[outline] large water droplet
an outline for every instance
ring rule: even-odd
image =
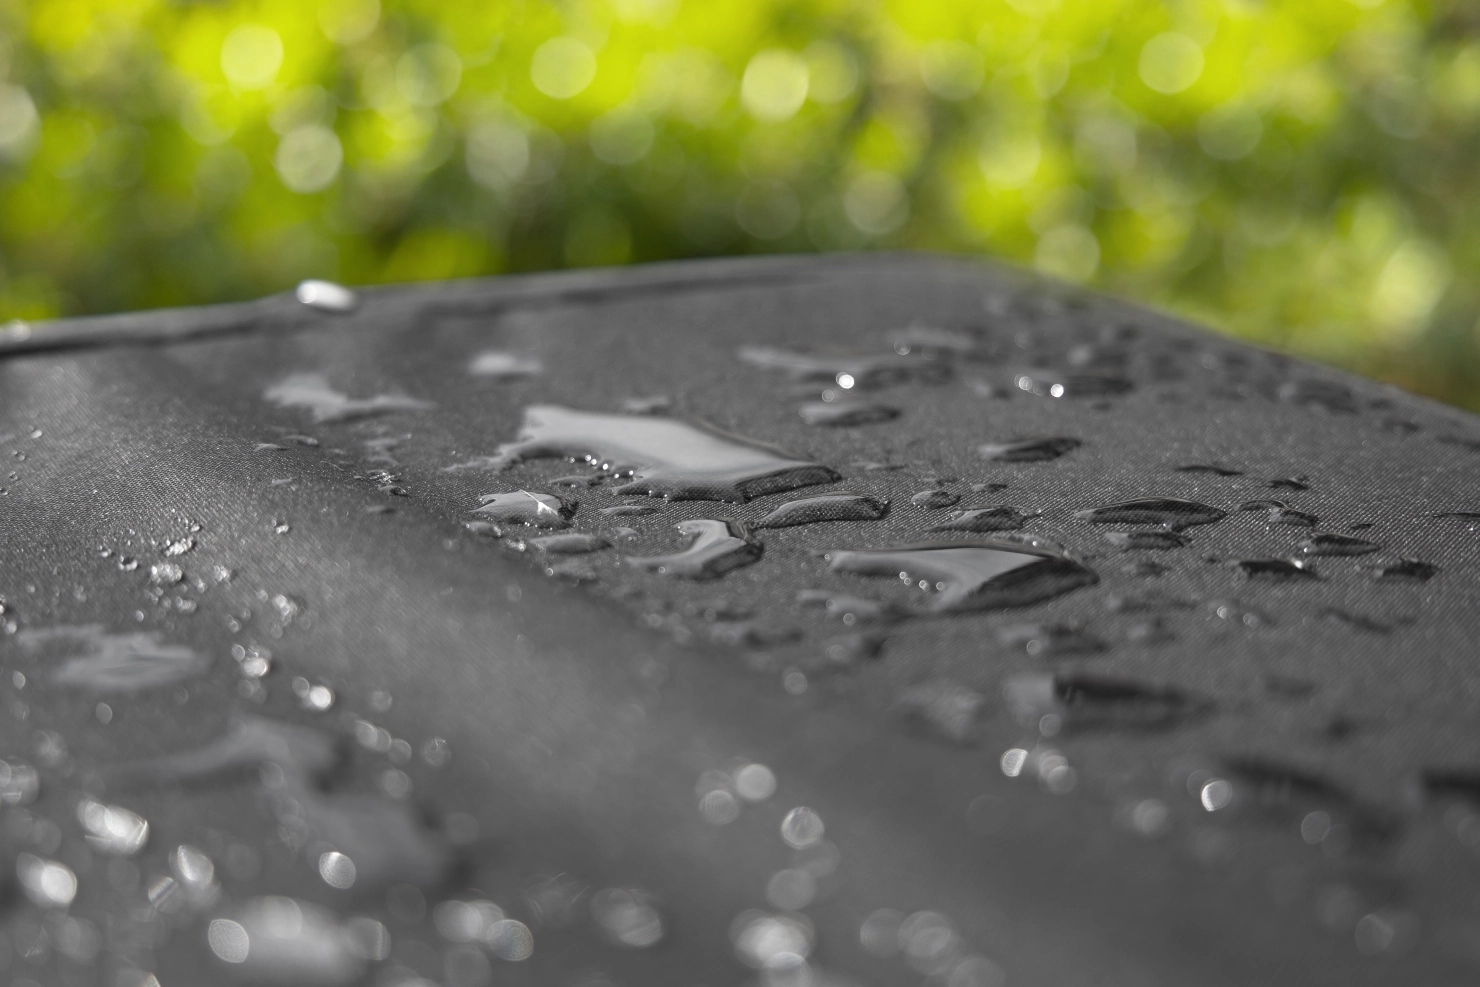
[[[982,533],[1018,530],[1030,519],[1037,516],[1037,512],[1026,512],[1007,505],[966,509],[953,512],[947,520],[927,529],[931,531],[952,531]]]
[[[681,552],[657,557],[627,557],[628,565],[673,577],[693,579],[713,579],[740,567],[752,564],[762,557],[763,547],[749,538],[741,527],[726,521],[707,519],[681,521],[677,526],[680,533],[692,539],[691,545]]]
[[[583,554],[597,551],[610,547],[610,542],[598,536],[582,533],[569,533],[529,539],[531,544],[543,552],[561,554]]]
[[[15,638],[23,648],[32,651],[45,649],[54,642],[62,643],[70,653],[63,655],[52,677],[57,684],[99,692],[129,692],[171,685],[201,673],[208,667],[209,661],[185,646],[160,643],[157,633],[107,633],[97,624],[20,632]]]
[[[324,280],[311,279],[300,282],[295,290],[295,297],[301,304],[317,310],[337,314],[350,313],[358,307],[359,301],[357,294],[352,290],[336,283]]]
[[[1176,498],[1143,498],[1076,512],[1075,517],[1092,523],[1153,524],[1161,525],[1171,531],[1178,531],[1192,526],[1213,524],[1227,516],[1225,511],[1200,503]]]
[[[643,494],[679,499],[744,501],[757,496],[838,480],[838,474],[824,465],[795,458],[778,448],[700,426],[671,419],[581,412],[558,406],[546,405],[528,407],[518,441],[500,446],[495,456],[477,459],[453,468],[482,468],[499,470],[532,458],[581,458],[617,475],[632,475],[632,481],[615,489],[617,494]]]
[[[1438,566],[1414,559],[1401,559],[1403,560],[1376,568],[1374,574],[1378,580],[1400,582],[1404,581],[1423,582],[1431,578],[1441,570]]]
[[[842,386],[869,389],[911,381],[938,382],[949,376],[949,368],[942,364],[892,353],[881,355],[861,355],[806,353],[786,350],[774,347],[748,346],[737,351],[740,359],[753,365],[782,372],[792,379],[805,382],[836,383]]]
[[[1379,550],[1381,546],[1373,542],[1358,538],[1336,534],[1323,533],[1314,535],[1300,543],[1300,549],[1304,554],[1314,556],[1357,556],[1371,553]]]
[[[917,492],[911,498],[913,504],[927,510],[938,510],[953,506],[961,500],[959,495],[943,489],[931,489]]]
[[[1105,534],[1106,539],[1123,550],[1168,550],[1184,547],[1192,542],[1188,536],[1172,530],[1158,530],[1156,531],[1121,532],[1109,532]]]
[[[803,403],[799,409],[799,415],[805,424],[817,426],[846,427],[878,423],[891,420],[899,416],[900,412],[897,408],[873,402],[851,401],[819,401]]]
[[[896,577],[937,594],[929,609],[942,612],[1021,606],[1045,600],[1099,581],[1094,572],[1080,563],[1055,553],[1006,542],[982,542],[908,545],[879,550],[835,551],[828,554],[832,571],[874,576]]]
[[[1278,582],[1313,580],[1319,579],[1317,573],[1302,560],[1270,559],[1239,560],[1235,564],[1249,580]]]
[[[559,529],[567,527],[578,506],[575,502],[550,494],[520,490],[512,492],[483,495],[480,499],[484,502],[474,512],[498,522]]]
[[[869,521],[884,518],[889,510],[888,501],[870,496],[839,492],[794,500],[781,504],[753,525],[757,529],[780,528],[832,521]]]
[[[266,399],[284,408],[304,408],[310,411],[315,422],[323,423],[348,421],[353,419],[394,412],[424,410],[435,406],[430,403],[403,395],[379,395],[366,399],[354,399],[332,388],[324,376],[316,373],[297,373],[289,376],[266,390],[264,394]]]
[[[1002,462],[1040,462],[1054,460],[1077,448],[1082,444],[1079,439],[1066,437],[1041,437],[1017,439],[1001,443],[989,443],[978,446],[976,451],[985,459]]]

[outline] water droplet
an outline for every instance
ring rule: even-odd
[[[1358,538],[1336,534],[1316,534],[1300,543],[1299,548],[1304,554],[1314,556],[1357,556],[1371,553],[1379,550],[1381,546],[1373,542]]]
[[[1080,563],[1051,552],[1005,542],[909,545],[879,550],[830,552],[828,556],[832,571],[863,575],[896,577],[920,584],[938,594],[928,608],[942,612],[1021,606],[1042,601],[1099,581],[1094,572]]]
[[[39,908],[66,908],[75,898],[78,888],[78,881],[75,873],[64,864],[53,860],[44,859],[29,853],[21,853],[16,859],[16,873],[23,890],[33,903]]]
[[[768,800],[777,790],[777,780],[775,774],[767,765],[758,763],[746,763],[735,770],[732,774],[736,794],[746,801],[754,803]]]
[[[1353,414],[1358,410],[1356,400],[1350,389],[1344,385],[1311,379],[1301,379],[1288,382],[1281,386],[1278,393],[1281,399],[1299,405],[1315,407],[1332,413]]]
[[[1175,498],[1143,498],[1076,512],[1075,517],[1092,523],[1151,524],[1161,525],[1173,532],[1193,526],[1216,523],[1226,517],[1226,512],[1201,503]]]
[[[356,879],[356,868],[352,859],[346,855],[335,851],[322,853],[318,861],[318,872],[326,884],[338,889],[345,890],[353,887]]]
[[[1269,559],[1238,560],[1235,564],[1249,580],[1279,582],[1284,581],[1319,580],[1318,574],[1303,560]]]
[[[1191,473],[1198,473],[1214,475],[1221,477],[1230,477],[1242,475],[1242,471],[1222,465],[1209,463],[1195,463],[1176,467],[1176,472]]]
[[[810,589],[799,592],[797,600],[805,605],[823,607],[829,616],[851,625],[857,622],[893,623],[909,616],[908,612],[891,603],[822,589]]]
[[[472,375],[486,377],[497,380],[513,380],[542,374],[544,370],[543,364],[537,358],[523,357],[512,353],[500,351],[486,351],[477,355],[469,364],[468,371]]]
[[[85,798],[77,805],[77,817],[86,832],[86,840],[90,846],[102,853],[114,856],[132,856],[143,848],[149,837],[149,823],[142,816],[121,807],[107,805]]]
[[[40,781],[39,774],[33,766],[22,763],[0,761],[0,804],[14,806],[28,805],[34,802],[40,791]]]
[[[881,355],[855,355],[796,352],[773,347],[750,346],[739,349],[738,355],[742,361],[764,368],[779,371],[794,380],[812,383],[841,383],[841,376],[852,377],[852,388],[869,389],[913,381],[937,383],[949,376],[949,367],[939,363],[905,356],[894,352]]]
[[[628,517],[647,516],[658,513],[660,508],[650,505],[625,504],[601,509],[598,513],[604,516],[611,517]]]
[[[238,967],[249,980],[287,984],[347,985],[358,979],[364,967],[356,939],[331,911],[303,901],[277,896],[251,898],[227,917],[214,918],[207,927],[207,942],[213,954],[223,962]]]
[[[324,376],[316,373],[296,373],[285,378],[265,391],[263,397],[282,408],[304,408],[310,411],[315,422],[321,423],[342,422],[364,417],[395,412],[424,410],[434,407],[431,403],[402,395],[379,395],[366,399],[354,399],[332,388]]]
[[[1265,499],[1244,502],[1239,507],[1239,511],[1251,511],[1266,510],[1268,515],[1266,519],[1268,524],[1298,527],[1315,527],[1319,522],[1319,518],[1313,514],[1291,508],[1282,501]]]
[[[555,495],[520,490],[511,492],[481,495],[482,505],[473,512],[502,523],[529,525],[542,528],[564,528],[569,526],[569,520],[576,512],[578,503]]]
[[[1191,538],[1176,531],[1166,530],[1153,531],[1125,532],[1105,532],[1106,539],[1123,550],[1168,550],[1184,547],[1191,543]]]
[[[1297,478],[1292,477],[1288,478],[1276,478],[1269,481],[1268,486],[1274,489],[1281,489],[1295,491],[1305,491],[1310,489],[1307,478],[1303,477]]]
[[[847,427],[874,424],[892,420],[899,416],[900,409],[874,402],[858,401],[820,401],[803,403],[799,408],[799,415],[805,424],[816,426]]]
[[[1022,723],[1036,725],[1045,715],[1054,714],[1062,717],[1062,722],[1080,728],[1151,729],[1168,727],[1205,711],[1208,704],[1174,688],[1129,680],[1074,674],[1027,673],[1010,678],[1004,687],[1004,695]]]
[[[534,538],[530,539],[530,544],[544,552],[559,554],[583,554],[597,551],[610,547],[610,542],[599,536],[581,533],[570,533]]]
[[[1211,609],[1218,618],[1253,628],[1271,626],[1275,622],[1264,613],[1237,600],[1217,600],[1210,604]]]
[[[1096,374],[1062,373],[1050,370],[1037,370],[1015,376],[1015,384],[1020,390],[1042,396],[1050,396],[1056,398],[1101,398],[1119,395],[1129,392],[1134,386],[1131,381],[1124,378],[1107,374]]]
[[[927,510],[937,510],[953,506],[960,501],[960,495],[941,489],[934,489],[920,491],[914,494],[911,499],[913,504]]]
[[[196,542],[194,538],[186,537],[171,542],[166,545],[163,553],[167,556],[178,556],[189,552],[196,546]]]
[[[794,849],[801,849],[812,845],[821,840],[825,833],[825,825],[820,815],[810,808],[802,806],[791,809],[783,819],[780,830],[783,841]]]
[[[608,888],[593,894],[591,900],[591,913],[597,924],[612,942],[632,949],[645,949],[658,945],[665,933],[664,923],[652,897],[646,893],[637,889]]]
[[[100,626],[89,625],[20,632],[15,639],[27,651],[43,650],[54,642],[65,643],[70,654],[64,655],[52,677],[57,684],[99,692],[129,692],[174,684],[204,672],[209,662],[185,646],[161,644],[156,633],[106,633]]]
[[[881,519],[887,515],[889,507],[887,500],[864,495],[840,492],[788,501],[779,505],[752,526],[757,529],[780,528],[834,521],[868,521]]]
[[[323,280],[311,279],[300,282],[295,290],[295,297],[303,305],[321,311],[338,314],[350,313],[358,307],[359,301],[357,294],[352,290],[336,283]]]
[[[1037,516],[1037,512],[1028,512],[1006,505],[967,509],[953,512],[947,520],[927,529],[934,532],[951,531],[982,533],[1018,530],[1029,520]]]
[[[263,442],[259,442],[254,447],[254,452],[267,452],[286,451],[287,447],[275,443]]]
[[[814,930],[804,916],[797,914],[774,915],[752,910],[739,914],[731,925],[730,935],[738,957],[745,965],[757,969],[775,972],[788,971],[800,966],[811,953],[815,937]]]
[[[1400,582],[1405,581],[1423,582],[1431,578],[1441,570],[1438,566],[1414,559],[1403,559],[1397,562],[1378,567],[1374,571],[1375,578],[1382,581]]]
[[[730,522],[710,519],[680,521],[677,528],[681,534],[692,539],[691,544],[681,552],[668,555],[651,557],[627,557],[626,562],[632,566],[672,577],[692,579],[714,579],[734,569],[755,563],[762,557],[763,547],[749,538],[742,528]]]
[[[1066,655],[1083,655],[1096,653],[1105,649],[1106,644],[1077,626],[1065,624],[1028,623],[1001,627],[998,631],[998,638],[1006,645],[1022,647],[1029,655],[1036,657],[1056,657]]]
[[[792,457],[783,450],[719,431],[671,419],[586,413],[549,404],[527,408],[519,440],[499,447],[496,456],[477,459],[457,467],[501,470],[531,458],[580,458],[616,475],[632,475],[632,481],[614,489],[618,495],[642,494],[678,499],[745,501],[753,497],[838,480],[838,474],[826,466]]]
[[[165,586],[174,585],[180,583],[184,577],[183,569],[178,565],[173,563],[161,563],[150,567],[150,581],[158,585]]]
[[[978,454],[988,460],[1003,462],[1042,462],[1056,459],[1080,447],[1082,443],[1080,439],[1066,437],[1019,438],[1001,443],[987,443],[977,447]]]

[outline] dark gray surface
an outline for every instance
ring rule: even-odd
[[[40,799],[0,810],[5,851],[67,862],[80,882],[70,914],[92,924],[101,946],[89,963],[77,927],[12,891],[9,972],[18,982],[115,984],[120,970],[152,970],[165,987],[230,979],[205,946],[208,924],[258,895],[288,895],[385,922],[395,946],[363,979],[398,984],[411,974],[463,987],[430,918],[413,924],[387,911],[385,884],[421,882],[427,902],[485,897],[534,929],[532,958],[488,961],[496,984],[741,984],[758,976],[736,960],[730,924],[747,909],[767,910],[767,880],[793,861],[778,828],[792,806],[815,808],[842,860],[811,906],[813,983],[922,983],[931,965],[864,953],[858,927],[877,908],[948,916],[958,956],[987,956],[1013,985],[1473,983],[1480,974],[1480,730],[1476,730],[1476,520],[1434,514],[1480,510],[1480,428],[1471,416],[1337,373],[1231,343],[1130,307],[962,261],[884,257],[721,262],[370,291],[349,317],[267,299],[189,342],[194,316],[147,313],[38,328],[0,366],[1,431],[14,473],[1,504],[6,667],[1,758],[39,767]],[[593,469],[556,460],[448,471],[514,440],[532,403],[619,414],[628,399],[667,395],[672,418],[705,422],[834,468],[844,479],[736,504],[613,496],[610,484],[570,490],[550,481]],[[796,598],[806,588],[867,596],[920,612],[931,598],[897,582],[830,571],[822,552],[995,536],[927,531],[951,515],[911,503],[937,480],[967,508],[1006,504],[1039,514],[1014,533],[1091,567],[1100,581],[1032,606],[850,627]],[[889,499],[888,517],[755,531],[764,556],[711,582],[672,579],[621,562],[678,551],[680,519],[758,520],[784,501],[833,490]],[[807,425],[797,411],[829,386],[737,358],[748,345],[869,355],[906,378],[866,392],[900,417],[847,428]],[[248,768],[175,783],[142,780],[138,762],[204,748],[244,713],[345,738],[346,761],[318,772],[281,753],[241,755]],[[204,660],[167,684],[87,689],[58,671],[85,648],[45,632],[92,624],[113,635],[147,633]],[[524,488],[579,500],[572,528],[615,542],[590,556],[558,556],[465,529],[482,495]],[[1091,523],[1075,512],[1140,497],[1184,497],[1228,512],[1171,550],[1123,550],[1105,534],[1153,526]],[[405,394],[435,406],[330,423],[263,398],[275,384],[311,372],[354,399]],[[701,818],[695,783],[739,757],[771,766],[777,793],[721,827]],[[132,875],[85,843],[74,806],[83,794],[142,813],[152,828]],[[311,864],[354,793],[388,863],[361,858],[354,888],[330,888]],[[628,949],[601,937],[589,902],[613,886],[653,894],[666,928],[656,947]],[[144,891],[183,842],[216,859],[220,897],[151,911]],[[400,803],[375,788],[388,757],[351,741],[359,717],[412,745],[445,737],[451,761],[400,764],[413,789]],[[1351,534],[1381,546],[1369,555],[1308,559],[1318,578],[1263,582],[1236,563],[1294,556],[1315,533]],[[977,447],[1040,435],[1083,442],[1050,462],[992,462]],[[557,873],[582,893],[564,922],[529,905],[531,882]],[[485,350],[541,360],[542,374],[502,380],[467,372]],[[264,695],[245,697],[232,644],[272,650]],[[963,332],[970,351],[919,345],[897,356],[892,343],[913,325]],[[333,687],[333,709],[307,712],[289,684],[295,675]],[[1439,567],[1427,581],[1375,578],[1405,556]],[[992,982],[991,966],[966,964],[931,981],[961,987]],[[1320,520],[1310,529],[1272,511],[1237,508],[1271,497]],[[1232,804],[1208,812],[1200,785],[1229,781]],[[608,519],[599,510],[622,502],[658,506],[653,515]],[[417,870],[422,848],[449,847],[444,872]],[[578,585],[545,569],[588,564],[596,578]],[[1033,752],[1019,778],[999,766],[1012,748]],[[283,825],[283,797],[300,802],[305,832]],[[1031,623],[1078,630],[1060,649]],[[46,958],[21,956],[40,929],[52,940]],[[1042,705],[1052,674],[1069,701]],[[859,630],[883,636],[878,643],[833,640]],[[1118,701],[1104,699],[1104,682],[1133,687]],[[388,691],[394,705],[373,712],[371,690]],[[1239,475],[1179,470],[1214,463]]]

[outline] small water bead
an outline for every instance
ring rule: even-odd
[[[1216,600],[1209,605],[1214,614],[1220,619],[1252,628],[1272,626],[1274,622],[1270,617],[1261,611],[1237,600]]]
[[[740,913],[731,925],[730,934],[738,958],[746,965],[755,969],[774,971],[786,970],[800,966],[811,955],[816,933],[805,917],[797,914],[774,915],[753,910]]]
[[[88,844],[101,853],[114,856],[133,856],[143,848],[148,839],[150,827],[146,819],[125,808],[103,804],[89,799],[82,799],[77,806],[77,817],[85,831]]]
[[[346,890],[353,887],[356,881],[357,871],[353,860],[345,854],[333,850],[320,855],[317,865],[318,872],[325,883],[337,889]]]
[[[169,866],[178,888],[183,891],[188,902],[194,907],[200,908],[212,906],[219,896],[220,886],[217,881],[214,862],[203,850],[188,844],[181,844],[169,855]]]
[[[666,933],[664,922],[652,896],[638,889],[608,888],[592,894],[590,907],[593,918],[612,943],[634,949],[650,948],[660,943]]]
[[[1378,567],[1373,570],[1375,578],[1381,581],[1400,582],[1423,582],[1429,580],[1441,570],[1438,566],[1414,559],[1404,559],[1397,562]]]
[[[734,794],[724,789],[714,789],[700,795],[698,806],[699,812],[704,821],[712,825],[720,826],[729,824],[739,818],[741,807]]]
[[[78,881],[75,873],[63,863],[42,858],[30,853],[21,853],[16,859],[16,873],[20,884],[27,896],[37,907],[51,909],[65,908],[71,904],[78,890]]]
[[[742,361],[762,368],[779,371],[796,381],[812,383],[835,383],[844,388],[870,389],[912,381],[937,383],[949,377],[949,367],[936,362],[913,358],[895,352],[878,355],[860,355],[808,353],[763,346],[748,346],[738,349],[738,355]]]
[[[308,710],[318,712],[326,711],[334,704],[335,698],[333,690],[326,685],[310,683],[307,679],[300,676],[292,679],[292,690],[299,700],[302,707]]]
[[[550,494],[519,490],[514,492],[481,495],[482,505],[473,512],[497,522],[508,524],[520,524],[549,529],[567,528],[577,509],[576,502]]]
[[[983,533],[1018,530],[1029,520],[1038,516],[1038,512],[1029,512],[1005,505],[966,509],[953,512],[947,520],[931,527],[929,531],[938,532],[951,531]]]
[[[539,359],[502,351],[485,351],[475,356],[468,366],[468,372],[473,375],[498,380],[512,380],[536,376],[543,373],[545,367]]]
[[[1174,532],[1193,526],[1213,524],[1227,517],[1226,512],[1211,506],[1192,501],[1175,498],[1143,498],[1075,512],[1075,518],[1093,523],[1138,524],[1157,524]]]
[[[1040,437],[1036,438],[1022,438],[1000,443],[988,443],[977,446],[977,452],[981,457],[991,461],[1017,463],[1053,461],[1080,447],[1082,443],[1080,439],[1065,437]]]
[[[953,506],[961,500],[959,495],[943,489],[922,490],[914,494],[911,499],[915,506],[928,510],[938,510]]]
[[[1295,491],[1306,491],[1310,489],[1308,478],[1304,477],[1272,478],[1267,485],[1271,488]]]
[[[919,584],[936,595],[928,608],[939,613],[1026,605],[1046,600],[1099,581],[1094,572],[1078,562],[1052,552],[1005,542],[979,542],[909,545],[873,551],[834,551],[827,554],[832,571],[862,575],[895,577]]]
[[[1233,564],[1251,581],[1286,582],[1316,580],[1321,577],[1303,560],[1271,559],[1259,559],[1239,560]]]
[[[333,282],[315,279],[309,279],[299,283],[295,290],[295,296],[298,302],[310,308],[333,314],[344,314],[354,311],[359,305],[358,296],[353,290]]]
[[[570,533],[530,539],[529,543],[543,552],[558,554],[583,554],[598,551],[610,547],[610,542],[599,536],[581,533]]]
[[[1314,535],[1300,543],[1299,548],[1304,554],[1314,556],[1356,556],[1368,554],[1380,550],[1381,546],[1373,542],[1349,536],[1325,533]]]
[[[626,557],[629,565],[671,577],[701,580],[718,578],[731,570],[758,562],[764,552],[762,546],[749,538],[742,528],[730,522],[710,519],[681,521],[676,527],[680,533],[692,540],[688,548],[678,553],[653,557]]]
[[[794,849],[802,849],[818,842],[825,835],[825,825],[820,815],[810,808],[803,806],[799,806],[789,811],[783,819],[780,827],[781,837],[786,844]]]
[[[909,613],[891,602],[881,601],[823,589],[807,589],[798,593],[797,600],[804,605],[822,607],[828,615],[849,625],[856,623],[891,623],[908,618]]]
[[[776,792],[777,782],[775,774],[768,766],[758,763],[748,763],[735,770],[732,775],[736,794],[746,801],[756,803],[768,800]]]
[[[858,401],[819,401],[803,403],[798,410],[800,418],[806,425],[833,427],[851,427],[879,423],[895,419],[901,414],[898,408],[874,402]]]
[[[158,585],[167,586],[178,584],[184,579],[184,571],[179,565],[172,563],[163,563],[150,566],[150,581]]]
[[[887,515],[890,503],[885,499],[843,492],[803,498],[782,503],[754,524],[756,529],[779,528],[834,521],[868,521],[881,519]]]
[[[505,469],[532,458],[559,458],[585,460],[614,475],[630,475],[633,480],[613,490],[618,495],[643,494],[677,500],[694,499],[742,502],[756,496],[839,480],[838,474],[826,466],[793,457],[777,448],[709,428],[667,418],[589,413],[552,405],[527,407],[518,441],[501,445],[494,456],[478,458],[455,468]]]
[[[294,373],[267,389],[263,396],[269,401],[283,408],[301,408],[309,410],[316,423],[336,423],[377,415],[402,411],[419,411],[435,407],[431,403],[403,395],[379,395],[366,399],[355,399],[331,387],[323,375],[316,373]]]

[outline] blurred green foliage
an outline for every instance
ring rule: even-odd
[[[477,4],[389,0],[0,0],[0,319],[208,302],[275,292],[309,275],[362,284],[720,254],[903,247],[990,254],[1176,310],[1224,329],[1480,409],[1480,3],[1461,0],[524,0]]]

